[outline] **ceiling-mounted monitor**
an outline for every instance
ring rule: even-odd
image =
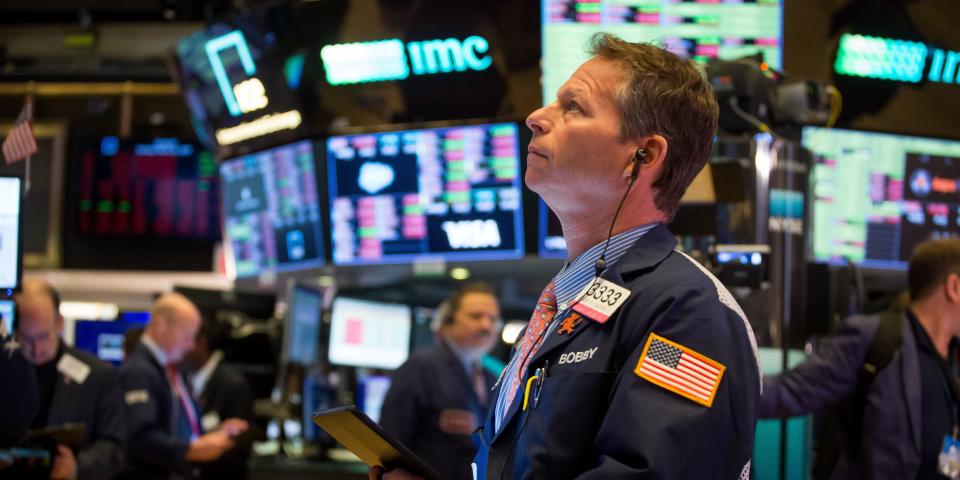
[[[400,263],[429,258],[460,261],[467,260],[515,259],[523,256],[522,193],[518,128],[516,123],[496,123],[350,135],[330,137],[327,142],[328,178],[331,210],[333,262],[338,265]]]
[[[77,175],[74,179],[77,194],[76,225],[78,235],[84,237],[105,237],[154,242],[166,242],[190,240],[211,242],[219,238],[218,200],[216,166],[212,154],[195,143],[176,138],[162,137],[123,140],[115,136],[107,136],[85,143],[81,150]]]
[[[229,242],[237,278],[254,277],[267,272],[291,271],[318,267],[323,264],[321,221],[312,141],[301,141],[290,144],[226,160],[221,164],[220,169],[225,240]]]
[[[778,69],[782,66],[783,0],[714,0],[710,1],[644,0],[625,2],[608,0],[592,1],[542,0],[542,62],[544,103],[551,103],[560,85],[589,57],[586,48],[589,38],[596,32],[608,32],[630,42],[652,42],[680,55],[702,62],[712,58],[733,59],[762,52],[766,64]]]
[[[913,249],[920,243],[929,239],[960,236],[960,141],[860,131],[806,127],[803,132],[803,146],[813,152],[815,160],[811,180],[813,234],[812,239],[812,256],[815,261],[835,263],[853,262],[868,268],[905,269]]]

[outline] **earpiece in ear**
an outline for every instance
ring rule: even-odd
[[[639,162],[645,162],[647,158],[647,154],[648,155],[646,151],[643,147],[640,147],[636,150],[635,155],[635,159]]]
[[[647,153],[644,148],[641,147],[636,150],[634,159],[634,163],[633,168],[631,174],[631,181],[636,179],[639,173],[641,163],[646,163]]]

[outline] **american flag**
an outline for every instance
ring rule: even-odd
[[[3,155],[7,164],[22,160],[32,155],[37,152],[37,145],[33,134],[31,122],[32,118],[32,102],[28,100],[21,111],[13,127],[8,134],[2,145]]]
[[[723,365],[692,350],[652,333],[635,370],[637,375],[657,385],[687,398],[707,407],[711,406],[725,369]]]

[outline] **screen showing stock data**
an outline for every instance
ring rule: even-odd
[[[816,160],[813,171],[811,188],[813,195],[813,256],[818,261],[841,263],[848,260],[866,267],[904,269],[913,250],[920,242],[935,238],[960,236],[960,142],[908,136],[812,127],[805,127],[803,134],[803,145],[814,153]]]
[[[407,360],[410,348],[411,318],[411,309],[408,305],[376,302],[342,297],[333,299],[328,354],[330,364],[387,369],[396,369]]]
[[[77,226],[79,235],[118,237],[138,237],[156,239],[215,239],[219,237],[219,224],[217,200],[216,164],[211,154],[195,145],[172,138],[158,138],[142,141],[130,141],[111,136],[94,143],[88,143],[81,153],[79,176]]]
[[[596,0],[590,1],[542,0],[543,53],[542,58],[544,103],[552,101],[559,87],[589,56],[586,50],[589,37],[597,32],[609,32],[631,42],[653,42],[681,56],[693,58],[702,63],[711,58],[731,59],[762,52],[766,62],[776,69],[781,66],[782,15],[783,0],[640,0],[628,1]]]
[[[327,142],[334,264],[399,263],[427,257],[460,260],[521,258],[523,251],[523,238],[518,129],[515,123],[502,123],[332,137]]]
[[[230,243],[237,277],[253,277],[269,271],[287,271],[317,267],[323,264],[320,209],[318,201],[316,173],[312,142],[304,141],[224,161],[220,168],[223,196],[225,234]]]
[[[23,210],[21,201],[23,197],[21,179],[17,177],[0,177],[0,298],[11,295],[9,290],[19,288],[21,273],[22,234],[21,227],[22,223],[21,218]]]

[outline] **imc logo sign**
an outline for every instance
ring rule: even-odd
[[[487,54],[489,47],[487,40],[479,36],[471,36],[461,40],[453,38],[410,42],[405,44],[397,39],[357,43],[326,45],[320,51],[328,83],[334,85],[400,80],[406,79],[411,75],[425,75],[469,71],[482,71],[490,67],[493,59]]]

